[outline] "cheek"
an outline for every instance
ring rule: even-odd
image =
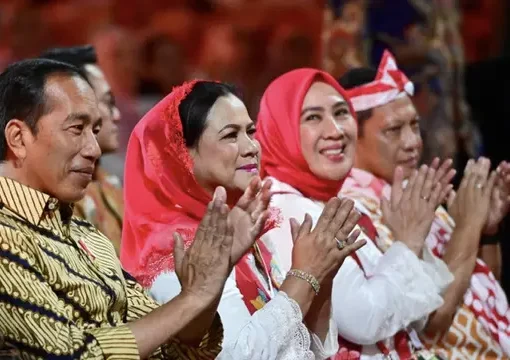
[[[311,126],[305,125],[301,125],[300,130],[301,146],[301,150],[304,158],[307,160],[311,159],[314,155],[314,148],[316,143],[318,139],[318,134]]]

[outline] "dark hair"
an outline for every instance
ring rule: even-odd
[[[85,65],[92,64],[97,64],[97,55],[95,49],[92,45],[85,45],[81,46],[70,47],[60,48],[52,48],[47,50],[40,55],[40,58],[48,59],[58,61],[65,63],[70,64],[78,68],[86,73],[85,69]]]
[[[200,137],[205,129],[207,117],[210,110],[219,97],[231,95],[240,97],[236,88],[230,84],[220,83],[209,81],[200,81],[194,85],[193,89],[185,99],[179,104],[179,114],[181,119],[183,130],[183,134],[185,141],[186,147],[193,147],[197,144]]]
[[[377,70],[370,68],[356,68],[351,70],[350,70],[341,77],[338,81],[343,88],[347,90],[367,84],[375,80],[377,74]],[[373,109],[371,108],[366,110],[356,112],[357,119],[358,125],[358,136],[363,136],[363,131],[365,122],[371,117],[373,113]]]
[[[12,119],[18,119],[24,121],[30,128],[35,135],[37,132],[37,123],[40,117],[52,110],[47,101],[45,94],[45,85],[48,78],[53,75],[62,74],[71,77],[75,76],[81,78],[90,84],[83,72],[76,67],[69,64],[46,59],[28,59],[11,64],[0,75],[0,129],[4,136],[1,137],[0,144],[0,161],[5,160],[7,152],[7,146],[5,137],[5,130],[7,123]]]

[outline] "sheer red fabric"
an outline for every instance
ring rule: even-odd
[[[165,271],[173,271],[175,267],[173,253],[173,233],[177,231],[182,235],[186,249],[192,244],[196,229],[205,212],[211,197],[197,182],[193,174],[193,163],[184,140],[181,120],[179,114],[179,106],[183,99],[192,91],[193,87],[198,81],[194,80],[177,87],[145,115],[135,127],[129,141],[126,159],[124,192],[125,210],[120,258],[124,269],[132,275],[144,286],[149,287],[158,274]],[[266,222],[265,231],[278,225],[279,215],[277,211],[271,211],[270,219]],[[232,199],[228,193],[229,202],[235,203],[238,199]]]
[[[309,89],[315,81],[322,81],[336,89],[349,104],[351,114],[355,117],[352,105],[344,90],[332,76],[325,72],[314,69],[304,68],[291,71],[279,77],[270,84],[262,97],[257,123],[257,138],[260,143],[262,152],[261,169],[262,176],[271,176],[290,185],[303,193],[306,197],[323,201],[327,201],[331,198],[337,196],[343,182],[320,179],[312,173],[302,154],[300,138],[300,115],[304,99]]]

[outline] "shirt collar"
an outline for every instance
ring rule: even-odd
[[[29,187],[9,178],[0,176],[0,204],[6,207],[26,220],[35,225],[39,225],[41,220],[46,213],[54,212],[60,210],[63,222],[68,222],[72,216],[73,206],[61,203],[55,198],[47,194]]]

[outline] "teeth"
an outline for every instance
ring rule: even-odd
[[[331,149],[325,150],[324,149],[323,154],[328,155],[338,155],[342,153],[343,153],[343,148],[341,149],[333,149],[335,150]]]

